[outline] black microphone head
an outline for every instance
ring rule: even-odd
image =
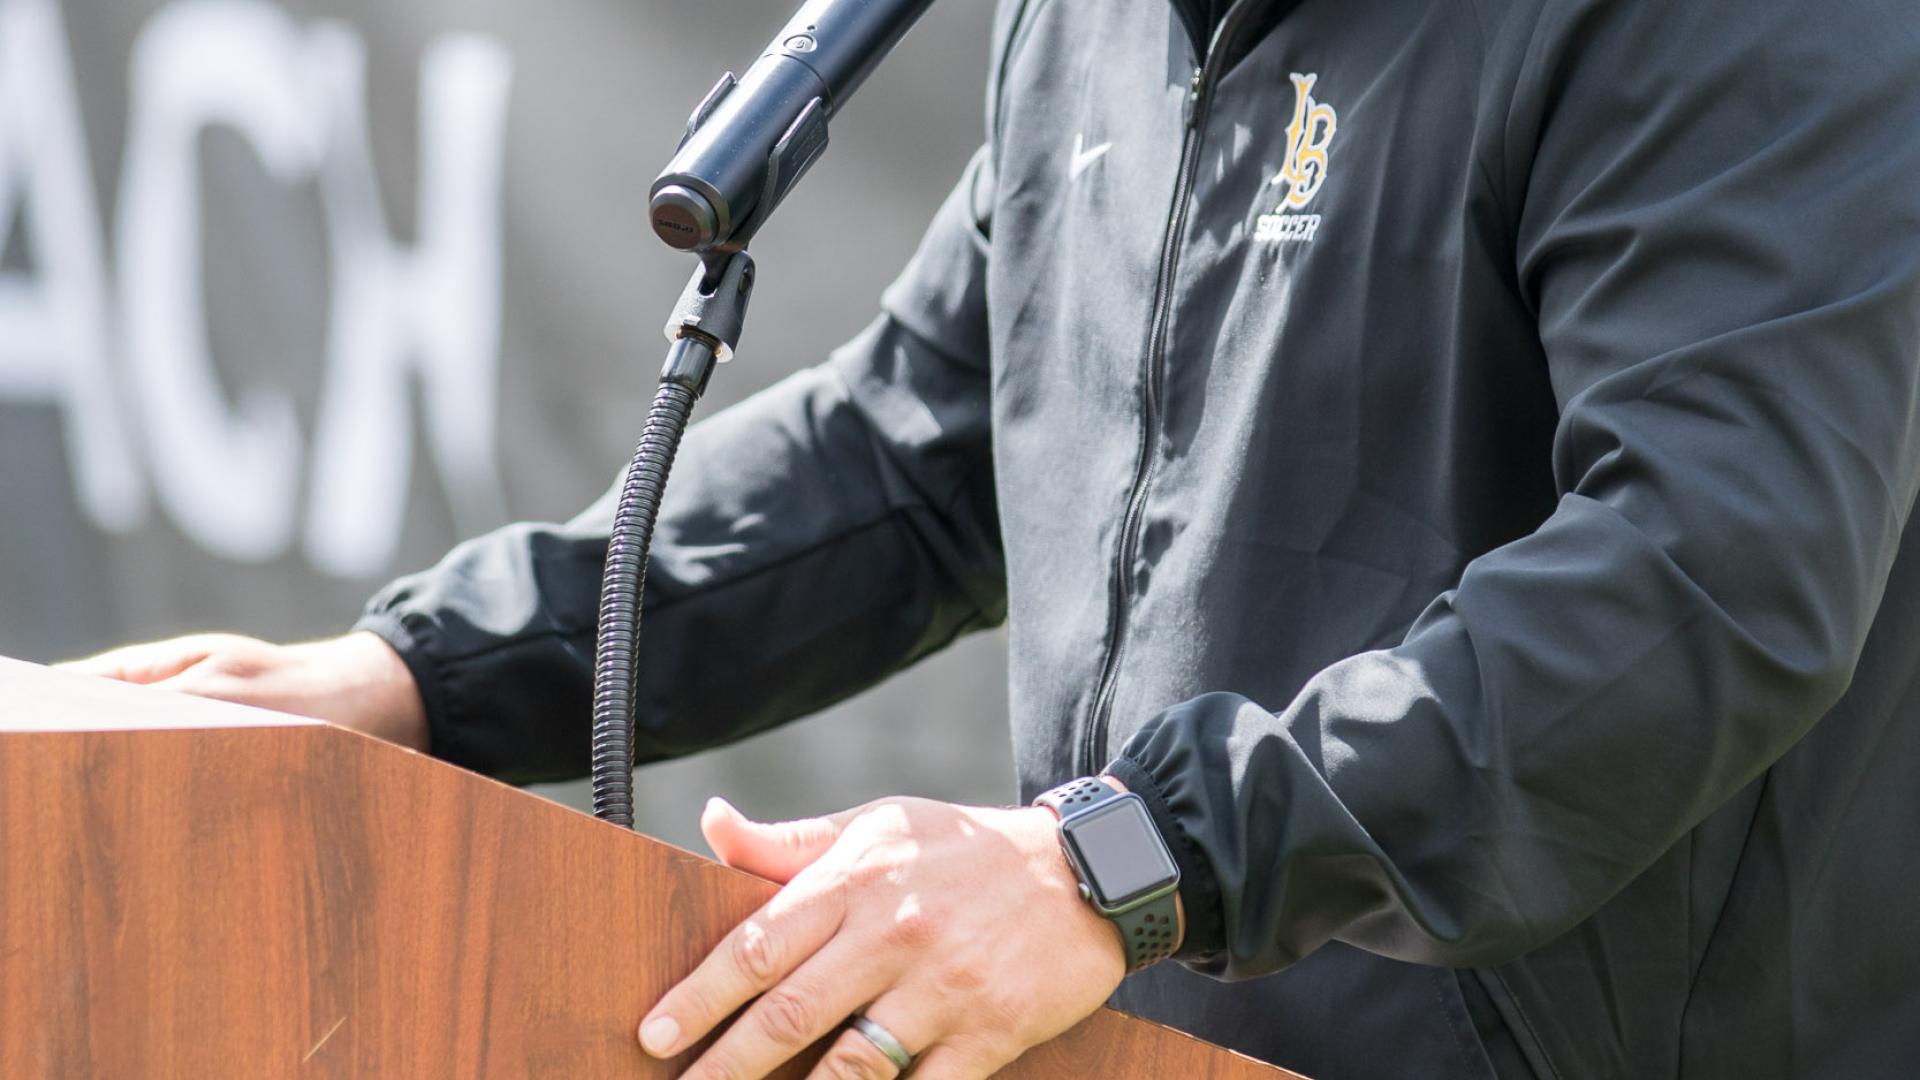
[[[697,108],[682,144],[652,186],[650,218],[656,233],[673,248],[705,254],[741,250],[826,147],[827,123],[933,0],[807,0],[770,46],[737,82],[729,75]]]

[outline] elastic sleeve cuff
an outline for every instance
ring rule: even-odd
[[[1168,846],[1181,874],[1180,894],[1186,926],[1181,946],[1173,958],[1184,963],[1206,963],[1224,951],[1226,942],[1218,882],[1211,865],[1169,803],[1161,787],[1146,766],[1124,752],[1103,770],[1142,798]]]
[[[446,686],[440,666],[433,654],[434,631],[431,625],[420,619],[409,620],[395,610],[368,610],[354,625],[353,630],[370,632],[381,638],[399,655],[413,679],[421,698],[429,735],[428,751],[433,757],[460,763],[459,740],[449,707]]]

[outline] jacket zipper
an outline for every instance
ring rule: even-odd
[[[1111,586],[1108,642],[1082,738],[1080,774],[1091,774],[1106,765],[1106,733],[1115,694],[1119,661],[1124,646],[1132,593],[1130,580],[1155,459],[1154,447],[1159,427],[1160,389],[1171,314],[1173,279],[1178,266],[1180,241],[1187,219],[1212,88],[1219,75],[1215,64],[1246,10],[1258,6],[1257,0],[1236,0],[1215,31],[1189,85],[1185,108],[1185,129],[1174,195],[1162,246],[1149,331],[1149,345],[1142,371],[1143,423],[1137,464],[1123,521]]]

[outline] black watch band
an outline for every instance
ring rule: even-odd
[[[1034,805],[1047,807],[1059,817],[1063,849],[1080,882],[1080,892],[1102,916],[1115,923],[1122,936],[1128,973],[1136,972],[1172,954],[1176,945],[1178,869],[1138,795],[1119,792],[1099,779],[1089,777],[1075,780],[1048,791],[1034,800]],[[1168,876],[1139,900],[1112,908],[1103,903],[1099,891],[1097,868],[1088,866],[1078,845],[1069,840],[1075,821],[1113,801],[1125,799],[1137,804],[1140,817],[1147,823],[1143,839],[1155,849],[1144,854],[1164,863]]]

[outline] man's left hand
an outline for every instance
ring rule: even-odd
[[[740,926],[649,1012],[639,1031],[643,1048],[657,1057],[671,1057],[702,1038],[743,1005],[752,1004],[683,1075],[684,1080],[756,1080],[860,1013],[893,1034],[916,1059],[915,1080],[968,1080],[990,1076],[1030,1047],[1060,1034],[1102,1005],[1124,976],[1124,955],[1117,929],[1086,904],[1058,842],[1057,818],[1044,808],[998,809],[891,798],[825,818],[783,823],[753,823],[720,799],[709,803],[701,824],[709,843],[726,863],[784,884],[777,896]],[[899,1070],[861,1033],[845,1030],[810,1075],[821,1080],[890,1080]]]

